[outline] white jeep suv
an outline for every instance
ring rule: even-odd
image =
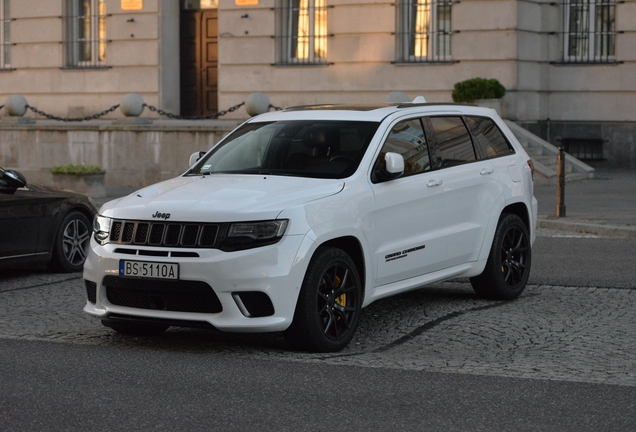
[[[84,310],[118,332],[133,334],[156,334],[172,326],[212,327],[233,332],[283,332],[291,347],[315,351],[338,351],[347,345],[356,331],[362,309],[376,300],[450,278],[468,277],[478,295],[494,299],[515,299],[523,290],[529,277],[538,203],[533,196],[532,163],[518,141],[493,110],[460,104],[412,104],[365,106],[327,105],[300,107],[264,114],[245,122],[205,154],[191,156],[191,168],[181,176],[146,188],[104,205],[94,220],[94,233],[83,273],[88,299]]]

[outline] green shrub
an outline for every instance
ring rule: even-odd
[[[60,166],[56,166],[51,169],[51,174],[61,174],[80,175],[84,175],[99,174],[105,172],[100,167],[93,165],[76,165],[70,164],[68,165]]]
[[[472,103],[477,99],[497,99],[502,98],[505,94],[505,89],[497,79],[472,78],[455,84],[452,96],[454,102],[463,103]]]

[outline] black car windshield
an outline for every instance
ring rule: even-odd
[[[225,139],[210,153],[202,158],[188,174],[193,175],[203,175],[219,173],[284,175],[323,178],[344,178],[353,175],[380,123],[374,122],[348,121],[323,121],[303,120],[254,123],[245,124]]]

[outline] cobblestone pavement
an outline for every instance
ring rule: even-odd
[[[80,274],[66,275],[26,272],[0,275],[0,338],[47,341],[212,355],[224,355],[284,361],[321,362],[336,364],[443,372],[559,380],[636,386],[636,290],[589,287],[529,286],[520,298],[512,302],[485,301],[477,298],[468,283],[461,281],[439,283],[427,288],[377,302],[364,310],[356,337],[343,352],[328,355],[290,352],[280,334],[229,334],[219,332],[172,328],[162,336],[151,338],[124,337],[102,326],[99,321],[83,313],[85,295]]]

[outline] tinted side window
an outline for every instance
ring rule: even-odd
[[[469,133],[460,117],[431,117],[427,119],[432,134],[431,140],[435,156],[435,167],[440,168],[458,165],[476,160],[475,153]]]
[[[476,150],[480,159],[487,159],[509,155],[514,153],[514,150],[495,123],[492,119],[484,117],[465,117],[466,122],[475,140],[475,144]]]
[[[377,161],[377,166],[381,167],[384,162],[384,157],[387,152],[394,152],[402,155],[405,162],[405,169],[403,177],[420,173],[431,169],[428,147],[422,125],[419,119],[413,119],[398,123],[393,128],[383,146]]]

